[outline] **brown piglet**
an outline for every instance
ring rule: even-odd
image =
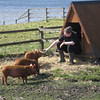
[[[35,59],[38,63],[38,59],[42,56],[43,56],[43,53],[38,50],[34,50],[36,51],[30,51],[26,52],[25,57],[27,59]]]
[[[40,66],[36,60],[32,59],[29,59],[21,58],[16,60],[15,60],[14,64],[17,65],[30,65],[30,64],[34,65],[35,63],[37,73],[39,74],[39,72]]]
[[[12,65],[6,66],[1,68],[2,75],[2,79],[0,80],[2,80],[2,84],[7,84],[7,77],[10,76],[14,78],[17,77],[19,78],[20,76],[22,79],[24,84],[25,83],[27,83],[27,76],[29,76],[33,74],[37,74],[36,68],[34,67],[36,67],[35,64],[32,66],[27,66],[29,65],[24,66],[20,65]],[[24,82],[24,81],[25,81],[26,82]]]

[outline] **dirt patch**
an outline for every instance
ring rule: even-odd
[[[62,72],[69,74],[72,72],[76,72],[81,70],[84,71],[87,67],[92,68],[96,67],[98,65],[94,65],[92,62],[91,64],[91,60],[87,59],[88,60],[83,61],[79,59],[76,59],[74,60],[76,64],[72,65],[68,65],[69,60],[70,59],[66,58],[66,62],[62,63],[57,63],[58,60],[59,62],[59,57],[42,57],[39,59],[39,63],[44,64],[43,68],[41,68],[41,72],[46,72],[58,69],[63,69],[64,71]]]

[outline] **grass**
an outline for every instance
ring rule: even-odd
[[[47,22],[43,21],[45,20],[40,21],[36,21],[27,23],[23,24],[25,23],[17,24],[4,25],[0,25],[0,31],[6,31],[17,30],[26,29],[37,28],[41,26],[46,27],[60,26],[62,26],[64,23],[65,22],[61,20],[63,19],[51,19]]]
[[[11,85],[2,85],[0,81],[0,99],[3,98],[4,98],[7,100],[50,100],[67,100],[65,99],[72,100],[99,100],[100,96],[100,67],[99,65],[94,68],[86,68],[86,70],[84,71],[79,71],[68,74],[64,72],[64,69],[60,69],[61,67],[55,70],[48,72],[47,70],[45,73],[41,73],[41,75],[34,77],[32,76],[28,77],[28,84],[23,84],[22,81],[17,78],[14,78],[8,77],[8,83]],[[25,24],[21,24],[11,25],[0,26],[0,31],[16,30],[21,29],[26,29],[37,28],[40,26],[48,27],[51,26],[62,26],[64,21],[56,22],[55,23],[56,19],[53,19],[52,22],[48,22],[46,23],[45,21],[33,22]],[[24,44],[11,46],[3,47],[0,48],[0,55],[3,56],[8,56],[13,55],[25,53],[27,51],[32,51],[36,49],[39,49],[39,43],[27,43],[29,44]],[[12,42],[21,41],[29,39],[38,39],[39,37],[37,30],[36,32],[15,33],[10,34],[1,34],[0,37],[0,42],[1,44],[4,43]],[[44,35],[44,37],[50,37],[59,36],[59,33],[51,33],[45,32]],[[45,70],[46,68],[50,69],[52,66],[47,62],[44,66]],[[46,48],[52,43],[47,42],[45,42],[44,47]],[[48,55],[56,48],[54,48],[45,55]],[[56,67],[59,66],[63,66],[58,64]],[[3,61],[6,63],[8,62],[5,60]],[[9,63],[10,61],[10,60],[8,61]],[[4,62],[3,65],[4,67]]]
[[[60,69],[57,69],[51,72],[53,72],[55,76],[56,77],[60,77],[66,79],[75,79],[79,81],[95,81],[100,82],[100,66],[99,66],[95,68],[87,68],[87,70],[86,71],[82,71],[74,72],[70,75],[67,74],[62,72],[64,70]]]
[[[17,78],[14,78],[8,77],[8,83],[11,85],[2,85],[0,82],[0,96],[8,100],[16,100],[16,99],[20,100],[24,99],[25,100],[67,100],[65,99],[72,100],[99,100],[100,96],[100,80],[98,81],[90,79],[91,78],[86,79],[81,76],[86,76],[91,77],[91,75],[96,75],[99,77],[100,66],[99,65],[94,68],[85,68],[87,69],[83,71],[79,71],[68,74],[64,72],[66,70],[60,67],[63,65],[64,64],[56,64],[56,66],[54,67],[60,66],[55,70],[49,71],[47,70],[53,67],[47,61],[49,60],[46,58],[47,60],[45,64],[43,65],[43,69],[42,69],[41,70],[41,74],[41,75],[35,77],[31,76],[28,77],[28,84],[23,84],[22,81]],[[42,71],[44,69],[45,70],[47,71],[45,72]],[[6,63],[10,62],[10,60],[6,62]],[[68,67],[67,65],[64,67]],[[70,68],[72,67],[74,66],[70,66]],[[3,65],[4,67],[4,62]],[[51,62],[50,60],[49,62]],[[42,61],[41,63],[43,63]],[[77,64],[76,66],[78,66]],[[44,59],[45,61],[45,58]],[[5,63],[5,60],[4,61]],[[39,61],[40,63],[40,60]],[[96,80],[96,77],[95,78]]]
[[[2,98],[6,98],[8,100],[17,100],[15,99],[22,100],[20,99],[29,100],[48,100],[46,99],[51,100],[57,100],[61,99],[63,100],[68,99],[72,100],[70,99],[76,99],[80,100],[87,99],[87,98],[91,100],[99,100],[100,94],[99,90],[100,88],[100,84],[96,82],[92,82],[91,84],[88,82],[69,82],[65,80],[67,79],[58,80],[54,81],[55,76],[52,75],[54,74],[46,73],[45,74],[41,74],[41,76],[33,77],[35,78],[31,77],[28,77],[28,84],[22,84],[22,81],[17,79],[13,79],[9,77],[8,82],[12,85],[7,86],[5,85],[1,85],[0,83],[0,95]]]
[[[58,19],[52,19],[52,20],[48,22],[42,21],[32,22],[24,24],[7,25],[1,25],[0,27],[0,31],[19,30],[24,29],[28,29],[37,28],[41,26],[45,27],[58,26],[63,26],[64,21],[60,20],[61,21],[55,21]],[[15,42],[19,42],[24,41],[31,40],[35,39],[33,40],[39,39],[39,32],[37,31],[33,31],[35,32],[21,32],[17,33],[1,34],[0,37],[0,44],[10,43]],[[27,43],[18,45],[4,46],[0,48],[0,54],[1,58],[3,56],[15,55],[19,54],[23,54],[27,51],[34,51],[35,49],[39,49],[40,47],[39,48],[39,43],[37,42],[35,43]],[[55,37],[59,36],[60,33],[50,32],[44,32],[44,38],[48,38]],[[44,45],[45,48],[49,46],[52,43],[45,42]],[[52,51],[54,50],[53,48]]]

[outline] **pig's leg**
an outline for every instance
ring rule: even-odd
[[[25,82],[27,85],[27,75],[25,78]]]
[[[22,77],[23,83],[24,85],[24,77]]]
[[[2,75],[1,81],[2,79],[2,84],[4,84],[4,77]]]
[[[7,76],[5,76],[4,79],[5,84],[7,85]]]

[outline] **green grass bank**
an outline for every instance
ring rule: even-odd
[[[57,64],[55,58],[51,60],[53,60],[53,62],[50,62],[50,56],[49,58],[49,62],[47,58],[43,57],[41,63],[39,59],[39,63],[43,64],[44,64],[41,70],[45,70],[45,72],[43,72],[39,75],[35,77],[31,76],[28,77],[28,84],[23,84],[22,81],[17,78],[14,78],[8,77],[8,83],[11,85],[2,85],[0,80],[0,99],[3,100],[100,100],[100,65],[95,65],[94,68],[90,67],[94,65],[89,62],[82,62],[78,64],[72,66],[68,66],[66,63],[68,62],[61,64]],[[11,55],[16,55],[23,54],[27,51],[32,51],[36,49],[39,49],[39,44],[37,43],[27,43],[29,44],[16,45],[12,46],[2,47],[0,49],[0,55],[3,56],[7,56],[9,57],[2,58],[0,62],[0,67],[10,64],[12,65],[16,58],[17,59],[19,58],[11,57]],[[60,20],[61,21],[56,21],[56,19],[54,19],[49,22],[46,23],[45,21],[33,22],[25,24],[21,24],[11,25],[0,26],[0,31],[4,31],[15,30],[25,29],[38,28],[39,26],[48,27],[58,26],[62,26],[64,22]],[[36,32],[13,33],[5,34],[1,34],[0,37],[0,43],[6,43],[26,40],[33,39],[37,39],[39,38],[39,34],[36,30]],[[52,37],[59,36],[60,33],[46,32],[44,33],[44,37]],[[50,42],[45,42],[45,48],[49,46],[52,43]],[[48,70],[53,68],[53,67],[57,68],[52,70],[53,71],[48,71]],[[84,68],[80,70],[77,70],[83,66]],[[51,52],[56,48],[52,48],[50,52]],[[69,75],[67,72],[68,70],[70,73]],[[46,59],[46,60],[44,63],[42,62]],[[76,68],[74,70],[73,68],[73,66]],[[0,73],[0,79],[1,77],[1,71]],[[64,66],[63,68],[61,67]],[[88,66],[89,68],[86,67]],[[73,71],[75,72],[70,72]],[[48,54],[49,55],[49,51]]]
[[[30,29],[39,28],[40,26],[47,27],[59,26],[63,26],[64,21],[56,19],[51,19],[53,20],[49,20],[49,22],[42,21],[32,22],[24,24],[22,22],[22,24],[6,25],[1,25],[0,27],[0,31],[8,31],[15,30]],[[28,43],[16,45],[6,46],[1,47],[0,50],[0,55],[1,57],[5,56],[14,55],[23,54],[28,51],[35,51],[33,50],[38,49],[40,48],[39,43],[40,42],[36,42],[32,43]],[[39,32],[37,31],[33,31],[35,32],[29,31],[31,32],[21,32],[17,33],[1,34],[0,37],[0,44],[10,43],[13,42],[24,41],[31,40],[35,39],[33,40],[39,39]],[[55,37],[59,36],[60,33],[50,32],[44,32],[44,38],[48,38]],[[48,42],[45,42],[44,45],[45,48],[49,46],[52,43]],[[55,49],[50,50],[52,51]]]

